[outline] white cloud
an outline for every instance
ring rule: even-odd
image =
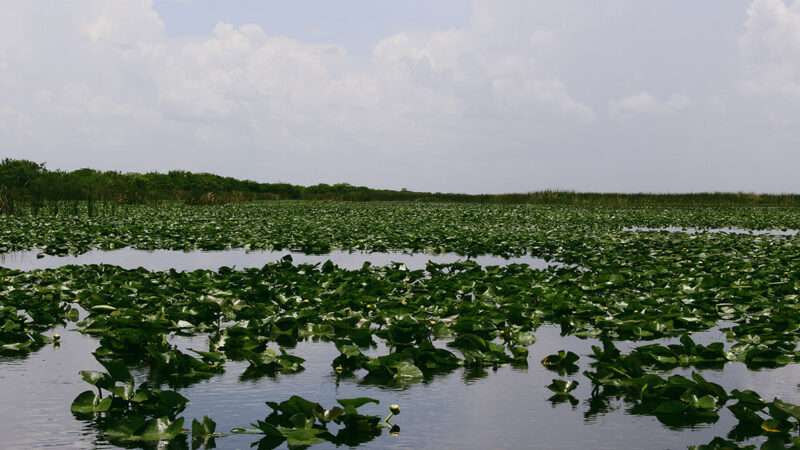
[[[754,0],[748,9],[744,35],[740,40],[740,47],[744,58],[746,79],[743,84],[744,90],[749,93],[771,94],[800,96],[800,2],[794,1],[789,5],[782,0]]]
[[[204,35],[174,37],[149,0],[51,2],[49,11],[24,1],[0,9],[0,140],[4,156],[24,157],[66,168],[85,166],[130,170],[185,168],[259,179],[307,183],[344,181],[379,186],[465,191],[517,191],[553,187],[618,190],[748,189],[749,185],[773,189],[799,186],[774,175],[753,179],[752,146],[772,155],[759,163],[784,171],[796,134],[789,125],[766,117],[786,118],[797,108],[775,109],[775,99],[749,96],[744,104],[735,91],[738,57],[747,63],[748,92],[799,93],[800,49],[798,6],[777,0],[753,0],[739,47],[735,45],[746,16],[740,5],[724,40],[731,48],[720,48],[709,38],[707,20],[686,21],[669,26],[661,23],[674,4],[654,6],[628,0],[611,0],[587,6],[582,0],[474,0],[472,18],[457,29],[397,31],[375,42],[370,55],[352,55],[339,44],[277,35],[259,25],[219,23]],[[726,161],[733,169],[719,176],[703,171],[701,164],[684,165],[703,157]],[[699,17],[719,17],[717,8],[697,4]],[[701,51],[671,42],[691,42],[696,35]],[[658,120],[607,120],[650,116]],[[716,70],[697,70],[696,60]],[[694,181],[675,186],[675,179]]]
[[[476,11],[476,26],[459,30],[415,34],[403,33],[385,39],[378,43],[374,52],[376,68],[386,82],[403,83],[417,97],[438,98],[447,114],[481,114],[488,117],[513,119],[525,114],[534,114],[536,118],[547,120],[576,120],[581,123],[594,119],[593,109],[573,97],[564,83],[537,60],[540,53],[549,51],[556,39],[554,34],[546,30],[532,30],[523,36],[517,32],[505,36],[502,26],[494,19],[481,18],[480,13],[486,9]],[[397,89],[394,85],[386,89]]]
[[[657,98],[648,92],[644,91],[637,94],[611,101],[609,105],[609,110],[612,116],[617,117],[626,117],[642,115],[663,114],[675,113],[685,110],[691,105],[691,101],[687,96],[680,94],[674,94],[663,100]]]
[[[136,45],[163,37],[164,24],[160,17],[153,9],[152,0],[126,0],[122,1],[88,0],[82,0],[75,9],[79,13],[86,11],[86,15],[78,15],[77,19],[81,22],[80,31],[94,43],[103,42],[115,45]]]
[[[0,86],[14,93],[15,109],[36,116],[52,142],[43,137],[39,154],[68,142],[84,141],[101,153],[111,134],[115,141],[133,148],[143,139],[142,131],[152,136],[168,136],[178,141],[167,145],[187,147],[210,145],[219,146],[246,145],[250,148],[299,148],[319,152],[337,151],[331,147],[358,143],[373,152],[393,152],[400,146],[411,156],[433,151],[451,157],[462,156],[470,149],[455,143],[475,138],[474,133],[512,132],[516,142],[535,142],[570,124],[592,121],[593,110],[573,97],[559,76],[537,62],[537,54],[553,46],[558,36],[540,29],[506,35],[502,24],[493,25],[479,17],[486,8],[477,11],[475,23],[460,29],[421,33],[398,33],[375,44],[372,61],[365,65],[353,60],[342,47],[270,35],[258,25],[218,24],[206,38],[171,39],[150,0],[105,1],[83,0],[57,6],[62,9],[45,16],[25,7],[0,20],[0,28],[11,27],[12,22],[30,22],[30,27],[15,30],[17,42],[31,42],[28,54],[21,52],[18,46],[1,44]],[[13,69],[26,64],[35,77]],[[37,33],[38,26],[51,31],[45,37]],[[4,129],[5,138],[14,132]]]

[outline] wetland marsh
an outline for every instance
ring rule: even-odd
[[[800,230],[800,214],[794,208],[592,208],[519,205],[302,202],[255,202],[212,206],[125,206],[111,214],[37,213],[0,216],[0,246],[8,255],[0,263],[0,400],[5,406],[0,431],[11,447],[258,448],[541,448],[795,448],[800,407],[797,341],[800,330],[800,239],[792,232],[721,233],[713,229]],[[392,403],[403,412],[385,420]]]

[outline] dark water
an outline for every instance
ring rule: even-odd
[[[376,252],[372,253],[337,251],[321,255],[310,255],[298,252],[280,251],[249,251],[242,249],[236,249],[216,251],[181,251],[161,250],[149,251],[126,248],[107,251],[95,250],[76,256],[59,256],[47,255],[37,258],[40,252],[35,250],[0,254],[0,266],[20,270],[30,270],[55,268],[67,265],[100,264],[109,264],[131,269],[142,267],[149,270],[160,271],[172,269],[182,271],[188,271],[202,269],[216,270],[224,266],[242,269],[254,267],[259,268],[268,263],[278,261],[287,255],[291,256],[295,264],[309,263],[314,264],[330,260],[340,267],[348,269],[359,269],[366,261],[378,267],[396,262],[405,264],[411,270],[424,269],[428,261],[439,263],[450,263],[470,259],[483,266],[517,264],[527,264],[534,268],[544,268],[558,265],[558,263],[527,255],[518,257],[506,258],[490,255],[482,255],[470,258],[453,253],[432,254],[393,252]]]
[[[413,385],[405,389],[390,389],[361,385],[357,380],[342,380],[338,385],[331,373],[330,362],[338,353],[331,343],[301,343],[291,352],[307,359],[302,373],[244,382],[238,380],[248,363],[229,363],[224,374],[179,391],[191,400],[183,414],[187,421],[207,415],[218,421],[218,431],[229,431],[232,427],[245,426],[268,415],[265,401],[282,401],[295,393],[330,407],[338,397],[370,396],[381,400],[381,405],[368,405],[363,412],[384,415],[389,404],[400,403],[403,412],[394,420],[402,429],[398,437],[386,434],[359,448],[439,449],[680,449],[725,435],[736,423],[727,409],[720,410],[720,421],[713,425],[682,429],[668,429],[654,418],[627,414],[623,403],[617,403],[612,411],[590,418],[584,418],[590,393],[589,383],[582,375],[575,376],[582,384],[573,394],[582,401],[574,408],[566,404],[552,406],[547,400],[551,393],[544,387],[558,374],[545,370],[539,362],[546,355],[561,349],[569,349],[581,355],[581,369],[586,368],[592,341],[560,336],[557,327],[546,326],[539,329],[536,343],[532,346],[527,369],[504,367],[481,378],[470,378],[462,369],[440,377],[427,384]],[[90,354],[98,342],[77,332],[61,328],[54,330],[62,335],[62,345],[57,348],[48,346],[23,359],[0,358],[0,434],[3,448],[103,448],[109,446],[98,439],[92,428],[70,415],[69,406],[74,397],[88,387],[79,377],[78,370],[101,369]],[[762,371],[750,371],[741,364],[729,362],[722,371],[707,370],[702,372],[705,377],[728,388],[755,389],[768,399],[777,396],[791,402],[800,402],[796,384],[800,371],[797,365]],[[217,439],[218,448],[249,448],[259,437],[250,435],[232,435]],[[204,348],[207,338],[199,336],[177,340],[179,347]],[[693,335],[700,342],[722,339],[721,333],[712,331]],[[625,351],[634,343],[622,342],[618,346]],[[688,374],[690,369],[671,372]],[[330,444],[313,448],[333,448]]]

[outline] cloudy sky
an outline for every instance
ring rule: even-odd
[[[306,184],[344,182],[381,187],[464,192],[509,192],[554,188],[593,191],[800,191],[800,0],[545,0],[408,0],[404,1],[344,0],[228,0],[6,0],[0,10],[0,156],[32,159],[63,170],[84,167],[130,171],[189,169],[258,180]]]

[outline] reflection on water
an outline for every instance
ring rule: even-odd
[[[53,331],[62,335],[63,344],[60,348],[49,345],[25,357],[0,357],[0,435],[3,448],[91,448],[96,437],[92,429],[75,420],[70,413],[70,405],[75,397],[89,386],[80,379],[78,370],[103,370],[91,354],[97,346],[97,340],[57,326]]]
[[[505,258],[492,255],[482,255],[470,258],[453,253],[432,254],[392,252],[376,252],[372,253],[337,251],[321,255],[311,255],[297,252],[283,251],[248,251],[244,249],[236,249],[216,251],[183,251],[161,250],[149,251],[126,248],[107,251],[95,250],[76,256],[40,255],[39,251],[25,251],[0,254],[0,266],[20,270],[50,269],[68,265],[99,264],[108,264],[130,269],[141,267],[149,270],[160,271],[172,269],[183,271],[203,269],[217,270],[221,267],[235,267],[241,269],[254,267],[259,268],[268,263],[278,261],[287,255],[291,256],[295,264],[318,264],[329,260],[340,267],[348,269],[359,269],[366,261],[379,267],[395,262],[404,264],[411,270],[424,269],[428,261],[439,263],[449,263],[470,259],[483,266],[517,264],[526,264],[533,268],[543,268],[560,265],[558,263],[527,255],[518,257]]]
[[[573,377],[582,383],[574,393],[581,402],[573,408],[569,404],[553,405],[546,400],[551,394],[545,387],[557,374],[544,369],[539,362],[545,356],[561,349],[572,350],[580,355],[581,372],[589,367],[591,348],[597,341],[560,336],[559,327],[545,326],[537,331],[537,341],[531,348],[528,369],[504,367],[477,377],[460,370],[436,377],[433,381],[398,390],[360,384],[358,379],[335,380],[329,364],[338,353],[333,344],[324,342],[303,342],[290,352],[306,359],[304,372],[241,382],[240,377],[248,363],[227,363],[225,373],[179,391],[191,400],[183,414],[187,421],[207,415],[217,421],[219,431],[227,431],[236,426],[245,426],[267,415],[266,401],[282,401],[294,393],[325,405],[333,405],[336,398],[368,396],[381,400],[381,405],[367,405],[365,413],[383,415],[388,404],[400,403],[403,412],[396,420],[403,430],[397,438],[386,434],[360,448],[373,449],[526,449],[633,449],[648,448],[683,449],[689,445],[708,442],[715,436],[723,436],[737,423],[729,411],[723,407],[718,423],[685,429],[669,429],[652,417],[629,415],[623,402],[611,401],[605,411],[589,414],[590,383],[579,372]],[[93,338],[61,328],[54,330],[62,335],[62,347],[47,346],[25,358],[1,358],[0,366],[0,434],[3,448],[92,448],[104,446],[89,425],[72,417],[69,406],[74,397],[89,386],[79,378],[78,370],[101,369],[90,354],[98,344]],[[777,396],[791,402],[800,402],[795,384],[800,372],[798,365],[752,372],[739,363],[728,363],[723,370],[704,370],[703,376],[728,388],[754,389],[768,399]],[[235,435],[216,440],[219,448],[248,448],[259,436]],[[205,348],[206,336],[173,339],[180,348]],[[721,332],[714,330],[692,335],[700,344],[722,339]],[[619,349],[626,351],[642,343],[618,342]],[[670,373],[690,374],[691,370],[678,369]],[[373,353],[384,353],[386,349],[376,348]],[[313,448],[334,448],[322,445]]]
[[[625,227],[622,231],[631,232],[677,232],[690,234],[709,233],[716,233],[739,234],[758,236],[782,236],[786,237],[798,235],[800,230],[786,229],[765,229],[761,230],[732,227],[706,228],[668,226],[670,227]]]

